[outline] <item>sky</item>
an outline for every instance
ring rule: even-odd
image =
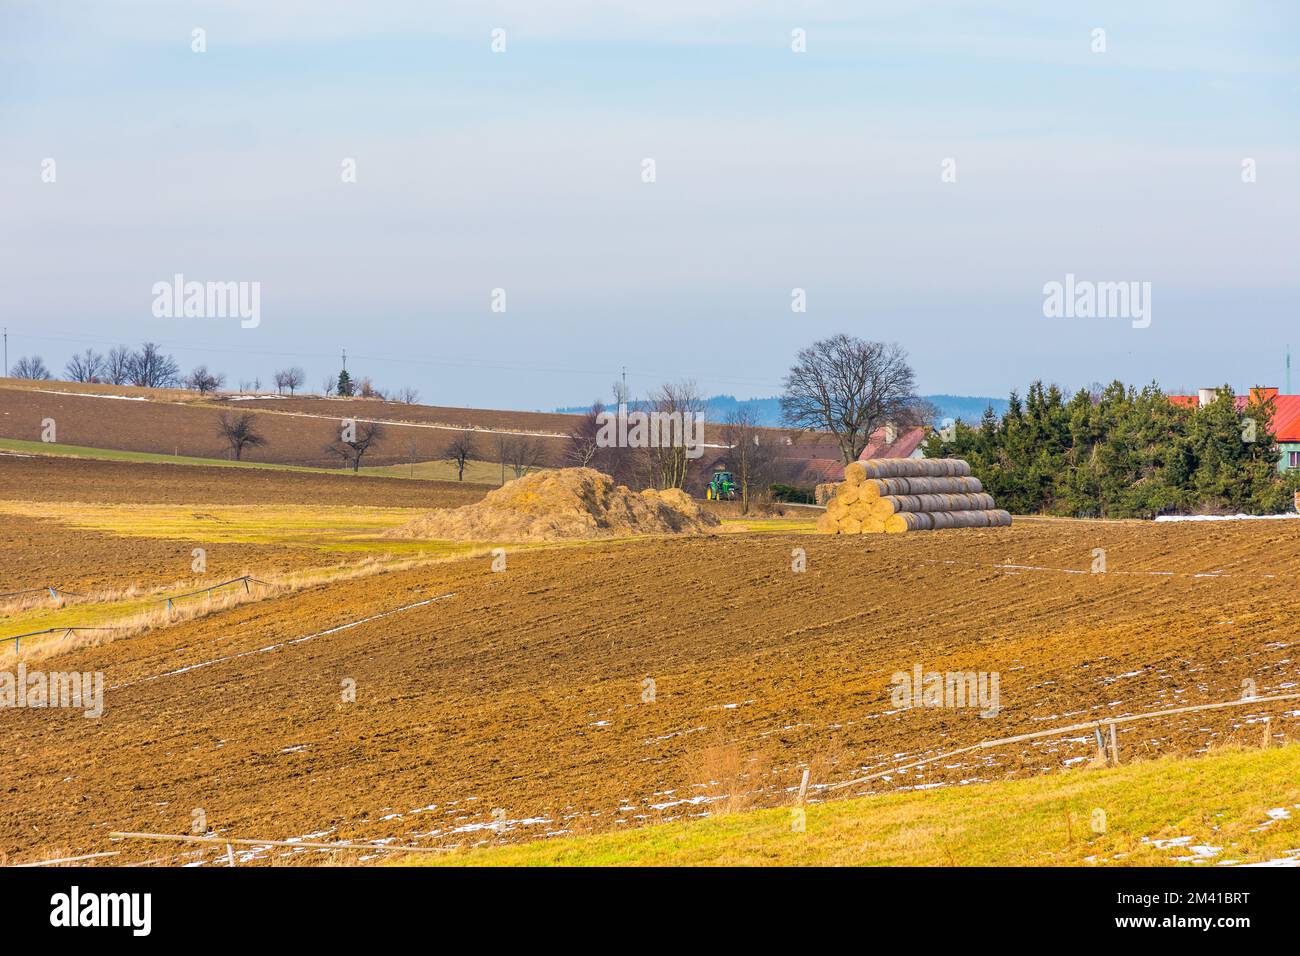
[[[776,395],[796,350],[835,332],[900,343],[910,354],[920,392],[1001,396],[1038,378],[1070,389],[1115,378],[1181,391],[1216,384],[1282,386],[1285,347],[1300,349],[1300,5],[1293,2],[766,2],[759,0],[368,2],[125,0],[114,3],[0,0],[0,323],[9,330],[9,359],[39,353],[57,372],[75,350],[158,341],[187,369],[203,362],[235,384],[299,364],[312,390],[337,373],[344,348],[350,371],[441,405],[542,409],[605,398],[624,367],[634,396],[667,381],[694,380],[705,394]],[[154,286],[179,274],[188,281],[259,283],[257,326],[230,317],[157,315]],[[1150,283],[1150,319],[1044,315],[1045,283],[1082,281]]]

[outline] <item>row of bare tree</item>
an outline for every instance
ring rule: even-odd
[[[211,370],[203,363],[186,375],[172,356],[164,353],[158,343],[146,342],[138,351],[121,344],[103,355],[90,347],[75,355],[65,364],[63,380],[80,383],[95,383],[160,388],[184,387],[205,394],[222,390],[227,380],[223,373]],[[331,376],[327,378],[321,394],[354,396],[413,404],[419,401],[419,391],[408,386],[387,393],[374,385],[368,377],[363,377],[354,385],[345,371],[338,380]],[[47,381],[56,378],[40,355],[19,357],[7,373],[16,378]],[[278,394],[294,395],[305,385],[306,375],[301,367],[294,366],[277,370],[272,378]],[[239,391],[260,392],[263,385],[260,379],[239,381]]]
[[[501,466],[501,482],[505,482],[508,467],[517,479],[544,462],[544,447],[537,437],[515,433],[493,433],[491,449],[480,449],[472,432],[462,432],[455,435],[438,454],[437,460],[450,462],[456,467],[458,480],[464,480],[465,467],[471,460],[481,460],[493,453]],[[383,423],[358,420],[345,427],[324,449],[327,454],[340,458],[345,466],[357,471],[367,453],[385,441],[389,434]],[[227,444],[234,460],[241,460],[245,449],[265,446],[269,442],[258,428],[255,414],[251,412],[236,413],[224,411],[218,415],[217,433]]]
[[[455,465],[460,481],[470,460],[493,460],[500,463],[502,484],[509,469],[518,478],[542,464],[593,467],[634,488],[683,488],[717,463],[731,471],[739,487],[743,510],[772,483],[781,453],[779,433],[759,426],[755,413],[742,406],[721,425],[719,454],[692,457],[682,442],[632,448],[612,446],[600,439],[605,406],[596,401],[566,436],[561,461],[548,460],[543,438],[522,433],[492,433],[487,449],[479,445],[480,435],[467,431],[452,437],[439,456]],[[896,344],[869,341],[841,334],[817,342],[799,352],[787,376],[781,402],[785,423],[797,431],[832,435],[846,464],[861,455],[876,430],[889,423],[902,428],[933,422],[936,409],[916,396],[914,374],[904,351]],[[175,360],[148,341],[137,351],[120,345],[103,356],[89,348],[69,361],[65,372],[70,380],[157,387],[182,385],[206,394],[222,388],[226,377],[201,365],[183,378]],[[689,381],[662,385],[644,400],[633,403],[621,382],[613,385],[617,407],[686,420],[704,414],[705,402],[695,383]],[[350,440],[337,439],[326,448],[356,470],[366,453],[385,438],[382,425],[358,421]],[[237,460],[246,448],[265,444],[251,413],[220,415],[219,431]],[[357,388],[346,370],[325,382],[324,394],[385,398],[365,377]],[[294,367],[275,372],[275,388],[292,395],[305,383],[303,369]],[[39,356],[19,359],[13,370],[18,377],[50,379],[50,373]],[[417,391],[403,388],[395,397],[402,402],[417,403]]]

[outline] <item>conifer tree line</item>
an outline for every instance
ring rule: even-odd
[[[1278,513],[1294,509],[1294,492],[1300,488],[1300,471],[1280,476],[1272,422],[1274,401],[1253,394],[1245,409],[1237,410],[1230,387],[1218,389],[1214,400],[1203,407],[1180,407],[1154,383],[1139,389],[1115,381],[1107,386],[1080,390],[1068,399],[1058,387],[1035,381],[1024,400],[1014,391],[1000,420],[990,406],[977,426],[963,422],[931,434],[923,448],[928,457],[963,457],[1001,506],[1015,513],[1081,517],[1149,518],[1168,513]]]

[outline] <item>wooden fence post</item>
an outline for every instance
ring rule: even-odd
[[[1119,766],[1120,762],[1119,750],[1115,726],[1115,723],[1112,721],[1109,726],[1109,733],[1113,762],[1115,766]]]

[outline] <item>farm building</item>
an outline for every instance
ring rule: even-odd
[[[1256,405],[1271,400],[1274,408],[1271,426],[1281,455],[1278,464],[1279,473],[1300,469],[1300,395],[1280,395],[1278,388],[1264,387],[1252,388],[1249,395],[1234,396],[1235,407],[1243,412],[1253,400]],[[1170,401],[1183,407],[1202,407],[1214,401],[1217,390],[1213,388],[1201,388],[1196,395],[1170,395]]]
[[[802,486],[813,486],[826,483],[837,483],[844,480],[844,467],[837,445],[824,443],[815,445],[795,445],[781,463],[788,468],[789,476],[786,480],[791,484]],[[928,431],[922,427],[898,429],[891,425],[875,429],[858,460],[865,461],[881,458],[900,458],[923,457],[921,448]]]

